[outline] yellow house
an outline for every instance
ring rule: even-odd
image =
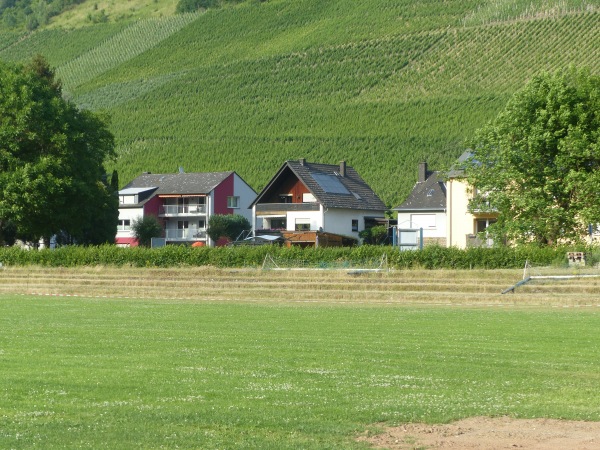
[[[486,211],[469,211],[469,204],[474,195],[474,189],[467,182],[464,178],[464,170],[459,165],[470,156],[470,152],[465,152],[458,160],[458,167],[448,172],[448,178],[446,182],[446,198],[447,214],[446,218],[447,222],[446,227],[446,246],[452,246],[460,248],[464,248],[474,246],[491,246],[493,243],[491,239],[482,238],[479,233],[484,232],[487,227],[492,223],[496,221],[497,213]]]

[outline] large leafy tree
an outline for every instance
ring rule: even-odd
[[[72,241],[83,244],[96,244],[114,241],[118,211],[118,199],[107,183],[103,163],[108,158],[114,157],[114,139],[108,128],[106,120],[88,111],[81,111],[72,103],[63,99],[61,86],[43,57],[36,57],[27,66],[0,64],[0,186],[0,225],[10,221],[16,229],[18,237],[29,240],[48,238],[55,234],[67,235]]]
[[[471,145],[473,153],[466,171],[468,181],[475,189],[476,194],[471,205],[473,209],[491,208],[499,213],[498,222],[488,229],[492,234],[516,241],[534,241],[544,245],[564,241],[576,241],[584,236],[590,224],[600,224],[600,77],[592,75],[588,69],[570,68],[566,70],[537,75],[521,90],[514,95],[505,108],[492,122],[478,131]]]
[[[224,237],[234,242],[242,233],[251,230],[251,224],[245,217],[239,214],[214,214],[209,218],[207,232],[208,236],[216,243],[220,238]]]

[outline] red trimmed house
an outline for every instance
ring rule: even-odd
[[[252,223],[255,236],[279,233],[289,244],[305,246],[323,246],[352,245],[359,242],[359,232],[381,223],[386,223],[386,206],[355,170],[343,161],[338,165],[311,163],[304,159],[286,161],[267,185],[251,204],[253,218]]]
[[[184,243],[192,244],[198,242],[210,246],[214,245],[206,233],[209,217],[214,214],[239,214],[251,221],[252,215],[249,207],[257,194],[236,172],[182,173],[173,174],[159,174],[143,173],[119,191],[119,219],[116,238],[117,246],[136,246],[137,242],[131,231],[131,225],[133,221],[148,215],[156,216],[163,225],[165,244]]]

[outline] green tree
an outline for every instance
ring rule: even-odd
[[[600,77],[592,75],[589,70],[572,68],[554,73],[543,73],[536,76],[521,90],[514,95],[505,108],[492,122],[478,131],[472,145],[472,155],[467,166],[467,181],[476,188],[471,209],[491,208],[499,213],[498,221],[488,229],[492,235],[516,241],[533,241],[543,244],[552,244],[558,241],[576,241],[585,235],[588,225],[600,223]]]
[[[68,235],[73,241],[82,244],[96,244],[113,241],[118,217],[118,199],[107,185],[103,164],[106,159],[114,157],[114,138],[108,129],[107,120],[88,111],[79,111],[74,104],[63,99],[60,82],[55,79],[54,73],[42,57],[37,57],[27,66],[0,64],[0,186],[0,226],[10,220],[16,228],[18,237],[34,241],[60,233]]]
[[[216,214],[211,216],[208,222],[207,235],[215,242],[222,237],[225,237],[232,241],[236,240],[242,233],[251,230],[251,225],[245,217],[239,214],[227,215]]]
[[[110,186],[113,192],[118,193],[119,187],[119,183],[118,170],[114,169],[111,176],[110,181]]]
[[[147,215],[137,220],[133,220],[131,227],[134,236],[137,240],[139,245],[145,247],[150,247],[152,238],[161,237],[163,233],[163,229],[162,226],[156,217],[151,215]]]
[[[0,228],[0,245],[7,245],[12,246],[16,241],[16,234],[17,230],[12,221],[5,221]]]

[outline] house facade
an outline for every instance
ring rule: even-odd
[[[469,209],[471,201],[474,195],[474,188],[465,181],[463,164],[470,155],[469,151],[465,152],[449,172],[429,171],[426,162],[419,163],[417,182],[405,202],[393,209],[398,212],[398,229],[423,229],[423,245],[434,244],[463,248],[474,246],[493,246],[492,240],[485,237],[485,231],[488,226],[496,221],[497,213],[490,211],[473,211]]]
[[[447,246],[462,248],[475,246],[479,247],[483,246],[488,247],[493,246],[493,241],[485,237],[485,229],[497,220],[497,213],[492,211],[474,211],[469,209],[470,203],[474,196],[475,188],[469,184],[464,177],[463,163],[472,155],[467,151],[461,155],[453,169],[449,171],[446,183],[447,225]]]
[[[377,221],[385,218],[386,206],[358,174],[355,170],[343,161],[338,165],[311,163],[301,159],[297,161],[286,161],[252,204],[252,221],[254,234],[284,233],[289,240],[293,240],[293,234],[324,233],[349,238],[355,242],[359,241],[359,232],[371,226]],[[320,237],[316,234],[315,239]]]
[[[446,246],[447,213],[446,208],[446,186],[440,171],[429,171],[426,161],[418,164],[418,178],[411,192],[405,201],[393,210],[397,211],[398,229],[423,229],[423,245],[436,244]]]
[[[253,217],[249,208],[257,193],[235,172],[180,173],[171,174],[159,174],[143,173],[119,191],[119,219],[116,240],[118,246],[136,246],[137,242],[131,230],[133,221],[149,215],[156,217],[163,224],[165,244],[189,244],[198,243],[211,246],[215,244],[208,236],[206,232],[209,219],[214,214],[240,214],[250,221]]]

